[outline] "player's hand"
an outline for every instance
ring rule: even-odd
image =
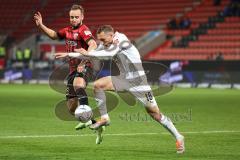
[[[89,53],[83,48],[79,48],[81,49],[75,49],[74,51],[79,53],[83,55],[87,55]]]
[[[54,55],[56,59],[68,57],[68,53],[55,53]]]
[[[41,26],[43,24],[42,21],[42,17],[40,12],[38,12],[34,14],[34,19],[37,26]]]

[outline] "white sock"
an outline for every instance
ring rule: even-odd
[[[96,96],[95,100],[97,101],[97,105],[101,116],[101,119],[105,119],[109,120],[109,117],[107,111],[106,100],[106,96],[104,90],[99,90],[95,91],[95,98]]]
[[[101,119],[110,120],[109,115],[107,113],[103,115],[101,115]]]
[[[178,141],[178,139],[182,139],[183,136],[181,135],[175,127],[171,120],[171,119],[166,116],[165,116],[162,114],[160,115],[162,116],[161,119],[160,123],[174,136]]]

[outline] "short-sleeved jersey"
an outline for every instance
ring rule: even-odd
[[[66,52],[74,52],[74,49],[81,48],[88,49],[88,44],[87,44],[90,39],[94,39],[91,32],[87,26],[83,24],[78,27],[79,28],[73,29],[72,26],[71,26],[60,29],[57,33],[59,39],[65,39],[66,48]],[[76,70],[77,67],[81,60],[76,58],[73,58],[69,60],[69,64],[70,72],[71,73]]]

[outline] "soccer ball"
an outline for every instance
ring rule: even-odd
[[[79,121],[84,123],[88,121],[92,118],[93,114],[91,107],[87,105],[80,105],[76,108],[75,112],[75,116]]]

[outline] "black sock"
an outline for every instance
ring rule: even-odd
[[[81,88],[77,88],[79,89],[75,89],[77,90],[75,91],[77,95],[78,99],[80,105],[88,105],[88,99],[85,89]]]
[[[77,95],[79,102],[80,105],[88,105],[88,99],[85,89],[81,88],[80,88],[75,91]],[[96,123],[96,120],[92,119],[91,118],[92,124]]]
[[[96,122],[96,120],[92,119],[91,118],[92,124],[95,124]]]

